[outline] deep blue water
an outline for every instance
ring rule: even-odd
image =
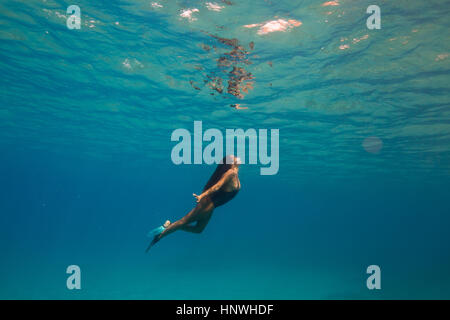
[[[0,2],[0,299],[381,299],[450,298],[450,198],[449,1],[376,1],[381,9],[381,30],[366,29],[366,9],[373,1],[232,1],[232,6],[222,1],[12,1]],[[234,200],[217,209],[203,234],[178,232],[165,238],[146,255],[147,231],[167,220],[178,220],[196,204],[191,194],[200,192],[215,167],[207,165],[174,165],[171,160],[171,132],[179,127],[193,131],[193,120],[201,120],[205,128],[280,129],[280,168],[277,175],[260,176],[259,165],[241,165],[241,190]],[[228,93],[233,64],[253,75],[240,83],[241,97]],[[375,264],[381,267],[381,290],[366,289],[366,267]],[[80,265],[82,290],[66,289],[66,267]],[[81,7],[81,29],[68,30],[65,13],[71,3]],[[230,65],[217,65],[220,57],[230,57],[233,48],[239,55]],[[222,79],[222,94],[210,82]],[[234,38],[239,41],[235,48],[224,42]],[[381,148],[367,145],[372,138]],[[236,104],[248,109],[230,108]]]

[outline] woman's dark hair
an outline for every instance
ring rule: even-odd
[[[219,181],[222,177],[228,170],[232,168],[233,164],[227,164],[226,161],[230,156],[226,156],[222,159],[222,163],[218,164],[214,172],[208,181],[204,188],[202,192],[206,191],[207,190]]]

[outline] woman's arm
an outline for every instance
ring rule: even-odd
[[[232,170],[228,170],[221,178],[217,183],[212,186],[200,195],[192,194],[195,196],[197,200],[197,202],[200,202],[203,197],[208,196],[219,190],[223,185],[233,177],[234,173],[234,171]]]

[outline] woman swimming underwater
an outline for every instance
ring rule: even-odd
[[[239,167],[241,163],[240,159],[231,155],[227,155],[223,160],[221,164],[219,164],[202,191],[200,195],[193,194],[197,201],[197,206],[181,219],[173,223],[166,221],[164,225],[150,231],[149,235],[154,237],[147,249],[146,252],[155,244],[164,237],[178,230],[181,230],[194,233],[201,233],[208,223],[212,215],[214,209],[224,204],[232,199],[239,192],[241,185],[238,177]],[[195,226],[191,224],[196,223]]]

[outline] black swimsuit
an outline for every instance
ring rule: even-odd
[[[234,190],[232,191],[228,191],[220,190],[220,189],[211,195],[210,198],[213,203],[215,208],[216,208],[226,203],[235,197],[238,192],[239,192],[240,188],[240,182],[239,184],[239,189]]]

